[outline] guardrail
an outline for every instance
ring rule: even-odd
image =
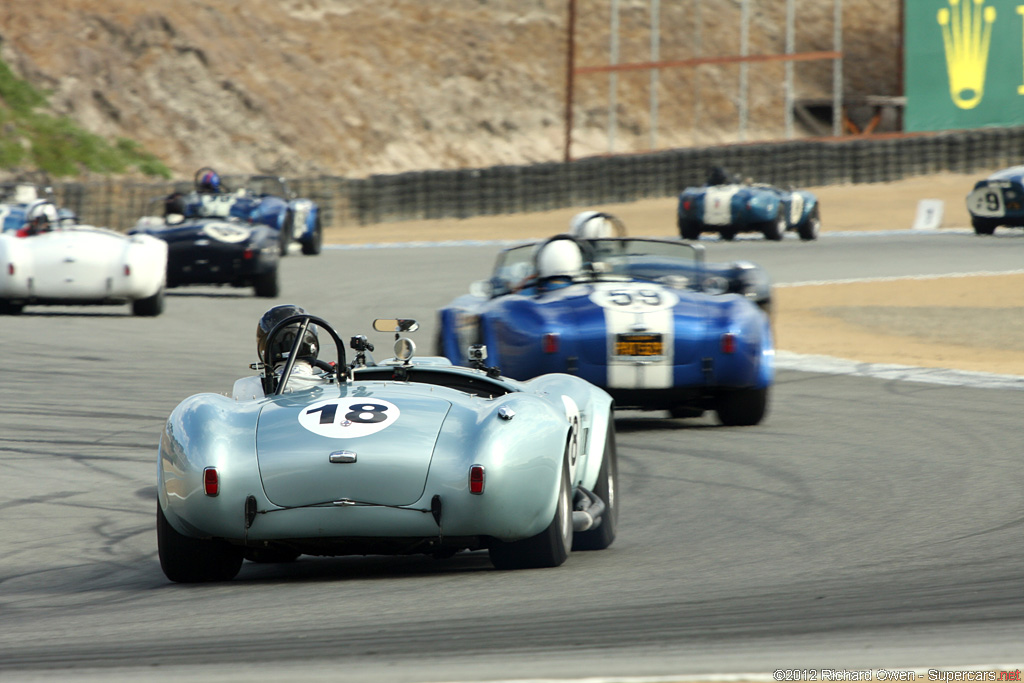
[[[644,154],[586,158],[566,163],[556,162],[474,169],[438,170],[354,178],[332,177],[288,178],[291,190],[320,204],[325,225],[352,226],[407,220],[506,214],[630,202],[646,198],[673,196],[687,186],[702,184],[710,166],[720,166],[758,182],[806,187],[851,183],[877,183],[942,172],[987,173],[1003,167],[1024,163],[1024,126],[912,135],[880,135],[677,149]],[[57,183],[54,188],[58,203],[77,212],[83,222],[124,230],[132,226],[142,216],[162,208],[151,203],[177,189],[188,188],[189,182],[142,183],[109,178],[102,181]]]

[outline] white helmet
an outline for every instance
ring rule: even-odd
[[[587,211],[576,214],[570,221],[570,234],[581,239],[598,239],[616,236],[619,231],[614,218],[608,214],[597,211]]]
[[[52,225],[56,225],[59,219],[57,210],[53,204],[45,201],[40,201],[34,205],[30,207],[26,213],[26,222],[30,223],[47,221]]]
[[[580,246],[573,239],[554,239],[542,245],[536,256],[536,261],[538,277],[543,280],[554,277],[574,277],[582,274],[583,256]]]

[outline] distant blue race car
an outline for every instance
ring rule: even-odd
[[[0,185],[0,232],[16,232],[26,225],[30,211],[37,206],[54,203],[53,193],[50,187],[32,182],[23,182],[17,181]],[[74,212],[65,208],[57,208],[58,217],[62,223],[77,223],[77,218]]]
[[[723,240],[731,240],[740,232],[761,232],[767,240],[779,241],[786,231],[796,231],[802,241],[817,239],[821,227],[820,210],[816,196],[809,191],[783,189],[769,185],[743,182],[720,169],[714,169],[703,187],[686,187],[678,198],[677,223],[680,234],[684,239],[697,240],[702,232],[717,231]]]
[[[769,389],[774,379],[774,348],[769,314],[770,286],[762,268],[750,263],[707,265],[702,245],[662,239],[608,238],[579,242],[588,259],[582,271],[551,288],[537,274],[542,270],[541,255],[554,241],[575,239],[561,234],[544,243],[515,246],[500,253],[492,276],[439,311],[438,353],[461,365],[473,364],[463,351],[472,344],[484,344],[491,354],[490,361],[507,376],[522,380],[552,372],[574,374],[604,389],[614,397],[617,408],[667,409],[676,417],[695,417],[713,409],[724,425],[757,425],[767,412]]]
[[[975,233],[979,235],[992,235],[998,226],[1024,227],[1024,166],[1017,166],[1001,170],[976,183],[973,190],[966,198],[967,206]]]
[[[294,197],[283,177],[268,175],[254,175],[241,178],[231,189],[221,185],[220,174],[210,168],[201,168],[195,174],[194,191],[186,194],[176,193],[167,198],[165,205],[165,219],[170,222],[192,219],[235,219],[251,224],[265,225],[278,232],[282,256],[286,254],[292,241],[300,243],[303,254],[314,255],[321,253],[323,237],[321,211],[313,200]]]

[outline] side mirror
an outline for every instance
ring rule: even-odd
[[[374,330],[381,332],[413,332],[419,329],[418,321],[411,319],[376,319],[373,324]]]

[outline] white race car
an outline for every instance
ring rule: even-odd
[[[147,235],[127,236],[107,229],[84,225],[65,225],[66,221],[47,221],[19,231],[0,234],[0,314],[17,314],[27,305],[131,304],[133,315],[156,316],[163,311],[167,261],[167,242]],[[56,210],[50,205],[45,212],[56,219]]]

